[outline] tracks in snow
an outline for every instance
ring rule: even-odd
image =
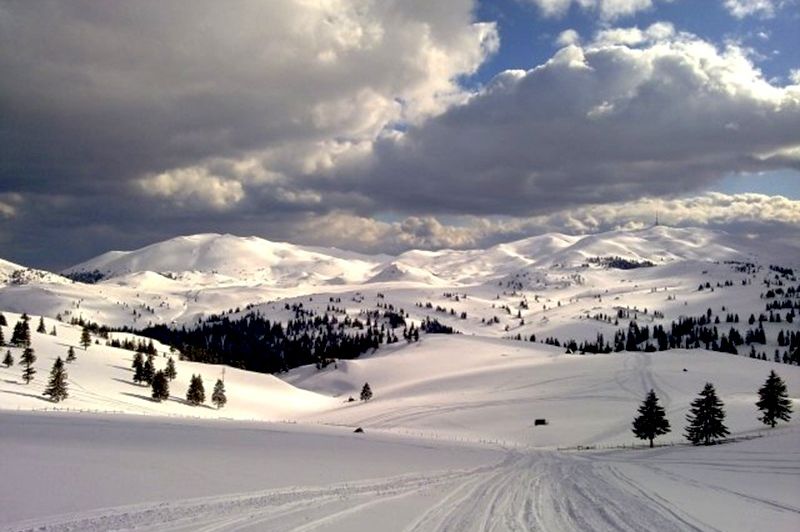
[[[558,531],[567,530],[626,531],[657,530],[667,532],[701,530],[696,523],[664,501],[648,496],[645,490],[617,472],[613,463],[552,452],[524,452],[510,451],[502,462],[474,469],[423,473],[317,487],[299,487],[170,502],[128,506],[34,520],[10,526],[7,530],[96,531],[109,529],[212,532],[220,530],[282,530],[305,531],[335,528],[338,522],[380,505],[389,513],[394,503],[416,496],[420,509],[411,523],[399,523],[398,528],[406,532],[447,531]]]

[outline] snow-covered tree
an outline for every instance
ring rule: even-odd
[[[652,389],[647,395],[645,399],[638,409],[639,415],[634,419],[632,430],[636,437],[643,440],[649,440],[650,447],[653,448],[653,441],[655,437],[669,433],[671,429],[669,421],[666,419],[664,408],[658,404],[658,398]]]
[[[689,424],[686,428],[685,437],[695,445],[701,444],[708,445],[715,441],[730,434],[723,422],[725,415],[723,402],[717,397],[713,384],[707,382],[697,398],[691,404],[690,412],[686,418]]]
[[[22,377],[26,384],[29,384],[33,380],[36,370],[33,366],[37,358],[32,347],[26,347],[21,357],[20,362],[24,367]]]
[[[759,399],[756,404],[762,415],[759,419],[765,424],[775,427],[779,420],[785,421],[789,421],[792,410],[791,405],[791,401],[788,397],[786,385],[773,369],[764,384],[758,391]]]
[[[14,359],[10,350],[11,349],[7,350],[3,359],[3,365],[7,368],[11,367],[14,363]]]
[[[202,378],[200,375],[192,375],[189,387],[187,391],[186,398],[189,403],[195,406],[204,403],[205,399],[205,393]]]
[[[64,368],[64,363],[60,357],[57,357],[51,370],[49,381],[43,395],[48,396],[55,402],[60,402],[68,397],[67,371]]]
[[[367,401],[371,399],[373,395],[372,391],[368,383],[366,381],[362,388],[361,394],[360,395],[360,399],[363,401]]]
[[[76,360],[76,356],[74,348],[70,346],[67,353],[66,362],[70,363]]]
[[[218,409],[222,408],[227,403],[227,399],[225,391],[224,382],[220,379],[218,379],[215,384],[211,399]]]
[[[164,372],[160,370],[155,372],[152,381],[152,398],[157,401],[160,402],[169,398],[169,382]]]

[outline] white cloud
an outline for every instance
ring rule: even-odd
[[[352,190],[397,210],[417,213],[534,214],[577,205],[689,192],[706,186],[728,173],[800,167],[796,154],[800,143],[800,85],[778,86],[766,81],[746,50],[731,44],[722,49],[689,33],[676,32],[670,24],[658,23],[646,28],[616,28],[600,31],[595,40],[580,46],[573,44],[560,49],[549,61],[526,72],[514,71],[501,74],[465,104],[459,105],[394,139],[378,143],[371,165],[358,178],[351,171],[342,181],[352,183]]]
[[[224,210],[232,207],[244,198],[244,189],[239,181],[225,179],[209,174],[207,168],[197,167],[180,169],[142,178],[135,182],[137,187],[146,194],[151,196],[165,198],[180,206],[197,207],[209,207],[216,210]]]
[[[724,6],[733,16],[740,19],[750,16],[758,16],[766,18],[774,16],[776,8],[776,2],[772,0],[724,0]]]
[[[566,46],[574,44],[580,44],[581,39],[579,34],[576,30],[572,29],[568,29],[561,32],[558,36],[555,42],[559,46]]]
[[[316,216],[293,222],[290,231],[296,241],[312,244],[329,245],[368,252],[399,253],[408,249],[464,249],[488,246],[546,232],[563,232],[573,234],[582,234],[613,230],[642,228],[653,224],[657,212],[662,224],[681,227],[708,227],[738,232],[743,230],[775,236],[796,234],[800,229],[800,202],[783,197],[749,193],[739,194],[727,194],[709,192],[697,196],[667,199],[659,198],[646,198],[632,201],[582,207],[553,214],[531,217],[507,217],[497,218],[468,216],[458,217],[450,223],[443,223],[434,216],[413,216],[397,222],[389,222],[345,212],[333,212],[323,216]]]
[[[0,193],[0,219],[10,219],[16,217],[18,213],[18,207],[22,204],[23,200],[21,195],[16,193]]]
[[[596,12],[605,20],[613,20],[621,17],[630,16],[653,7],[653,0],[528,0],[536,5],[545,16],[550,17],[560,17],[565,15],[573,4],[586,11]]]

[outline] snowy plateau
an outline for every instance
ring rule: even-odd
[[[797,531],[800,524],[800,315],[800,234],[772,242],[705,229],[659,227],[580,236],[548,234],[477,250],[409,251],[396,256],[363,254],[228,235],[204,234],[176,238],[131,251],[111,251],[56,274],[0,260],[0,310],[4,318],[2,356],[9,352],[15,363],[0,366],[0,530],[157,530],[508,531]],[[215,365],[200,360],[234,341],[232,333],[184,336],[185,346],[167,341],[172,332],[268,319],[290,335],[290,323],[317,324],[297,335],[336,330],[339,339],[365,338],[371,330],[376,347],[295,354],[296,365],[273,346],[258,355],[286,365],[276,372],[251,371],[263,362],[230,349]],[[693,446],[684,437],[688,409],[706,383],[712,383],[723,403],[730,436],[717,445]],[[131,346],[150,344],[156,371],[173,356],[177,373],[165,401],[151,399],[151,387],[133,381]],[[773,370],[785,381],[794,412],[791,420],[772,428],[759,421],[758,391]],[[652,449],[630,429],[640,404],[653,389],[673,430],[656,438]],[[65,358],[71,346],[77,358],[66,365],[68,397],[57,403],[43,395],[56,357]],[[29,317],[34,379],[24,384],[21,346],[9,345],[24,313]],[[205,381],[206,403],[193,406],[185,398],[193,374]],[[227,404],[217,410],[210,401],[213,384],[224,376]],[[365,382],[374,395],[359,401]]]

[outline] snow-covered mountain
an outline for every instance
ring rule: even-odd
[[[299,246],[287,243],[270,241],[256,237],[240,237],[227,234],[199,234],[174,238],[132,251],[111,251],[66,269],[64,274],[99,272],[106,279],[147,271],[159,273],[173,279],[180,279],[191,273],[202,273],[214,276],[204,280],[196,276],[188,280],[196,283],[206,281],[211,284],[243,280],[286,286],[310,282],[322,283],[333,280],[337,282],[363,282],[384,257],[374,257],[338,250]]]

